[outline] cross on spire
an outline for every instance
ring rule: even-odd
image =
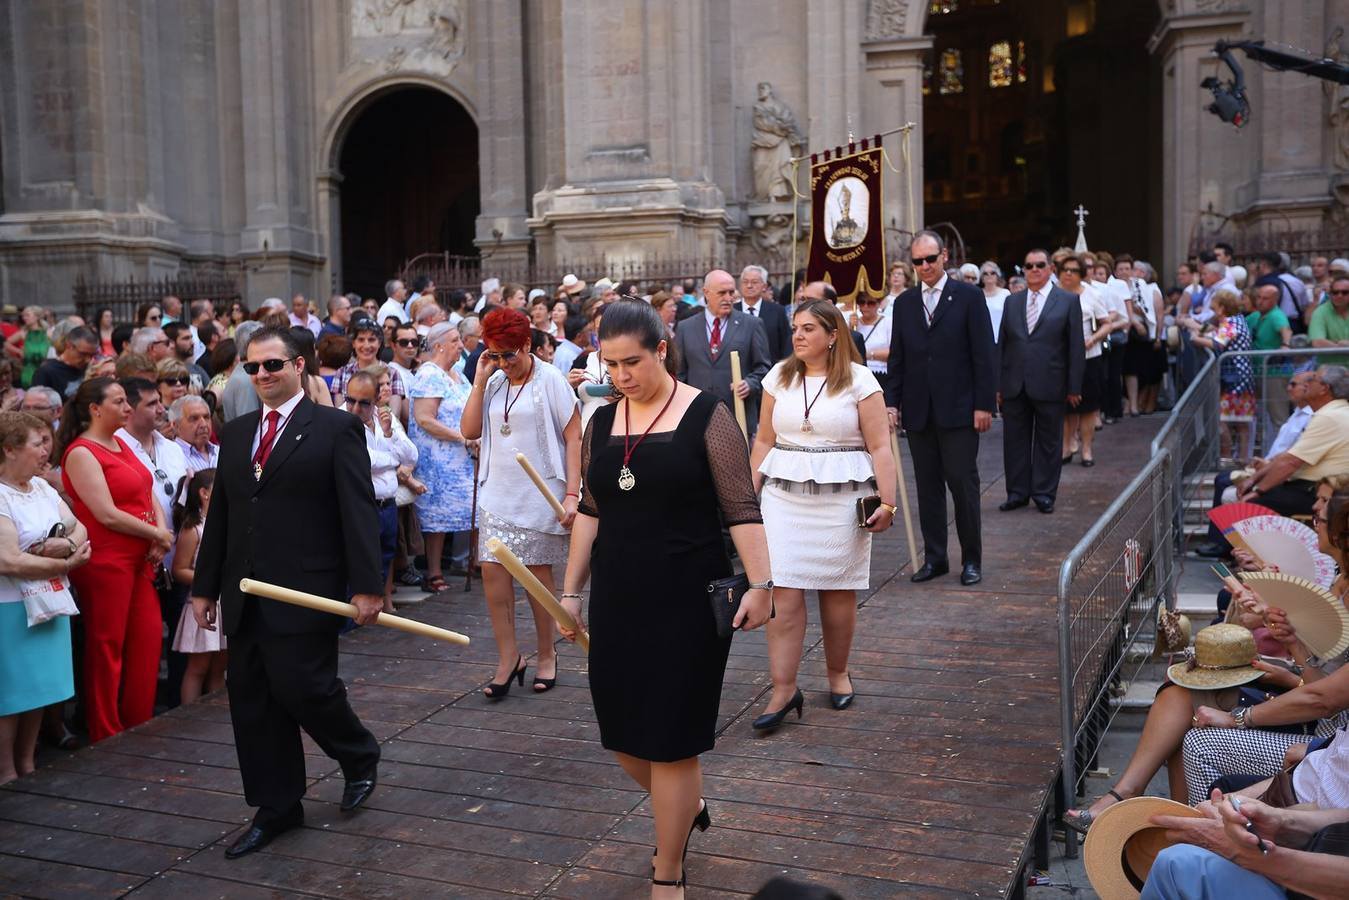
[[[1078,230],[1076,243],[1074,248],[1075,252],[1080,253],[1086,252],[1088,248],[1085,236],[1085,229],[1086,217],[1090,213],[1083,205],[1079,203],[1078,207],[1073,211],[1077,218],[1076,222]]]
[[[1073,212],[1077,217],[1076,223],[1079,228],[1084,228],[1086,223],[1086,217],[1091,213],[1080,204]]]

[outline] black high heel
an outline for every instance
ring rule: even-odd
[[[786,705],[776,712],[764,714],[754,720],[751,727],[757,731],[766,731],[775,729],[781,725],[786,718],[788,713],[795,709],[799,721],[803,714],[804,696],[798,687],[793,697]]]
[[[548,678],[543,678],[538,675],[536,665],[536,674],[532,681],[533,692],[540,694],[546,692],[555,686],[558,677],[556,671],[554,677]]]
[[[695,817],[690,827],[684,850],[684,857],[686,858],[688,846],[688,838],[690,838],[695,828],[701,832],[706,832],[711,826],[711,821],[709,808],[705,799],[700,799],[701,807],[699,812]],[[657,850],[653,849],[652,860],[652,867],[654,872]]]
[[[845,693],[835,693],[831,691],[830,696],[830,702],[833,709],[841,711],[847,709],[853,702],[855,698],[855,691],[851,689]],[[850,673],[846,673],[849,680],[850,689],[853,687]]]
[[[527,667],[523,662],[522,656],[518,656],[516,667],[503,685],[493,682],[488,685],[484,691],[484,695],[490,700],[497,701],[509,695],[513,680],[518,680],[519,684],[523,687]]]

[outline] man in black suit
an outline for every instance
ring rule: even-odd
[[[247,577],[339,600],[352,591],[359,625],[375,621],[383,604],[378,515],[362,424],[357,416],[311,403],[301,386],[305,363],[288,329],[263,328],[249,341],[244,364],[263,406],[230,422],[223,429],[215,485],[195,570],[191,601],[198,624],[212,630],[218,618],[229,641],[228,690],[237,750],[247,803],[258,808],[251,828],[225,852],[232,859],[262,848],[279,834],[302,823],[306,773],[300,728],[342,766],[347,781],[340,808],[347,812],[362,804],[374,789],[380,746],[351,709],[337,671],[340,617],[240,592],[239,583]]]
[[[893,425],[901,413],[913,460],[924,544],[924,561],[910,580],[921,583],[949,572],[947,549],[946,488],[951,491],[962,554],[961,584],[972,585],[981,581],[981,534],[977,458],[979,435],[991,427],[995,390],[995,352],[991,322],[983,292],[977,287],[946,277],[947,256],[942,238],[931,231],[920,231],[909,248],[920,283],[896,297],[885,394]]]
[[[757,319],[764,328],[768,343],[770,366],[791,353],[791,327],[787,317],[785,308],[772,299],[772,293],[767,283],[767,271],[758,265],[748,265],[742,271],[739,284],[742,300],[735,303],[735,308]]]
[[[1050,261],[1047,252],[1037,248],[1025,254],[1026,289],[1009,296],[1005,302],[998,342],[1001,363],[999,396],[1004,423],[1003,437],[1007,498],[999,507],[1002,512],[1026,506],[1032,499],[1041,513],[1053,513],[1062,465],[1063,423],[1067,407],[1080,403],[1085,363],[1085,351],[1080,298],[1050,283]]]

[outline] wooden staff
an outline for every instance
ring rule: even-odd
[[[333,600],[277,585],[246,578],[240,580],[240,591],[346,618],[354,618],[360,613],[353,604]],[[380,613],[374,623],[409,633],[453,644],[468,645],[471,641],[466,635],[388,613]]]
[[[742,378],[740,359],[738,351],[732,350],[730,354],[730,363],[732,371],[734,404],[735,415],[743,434],[748,442],[747,420],[744,400],[739,395],[734,393],[734,385],[740,382]]]
[[[920,564],[913,527],[906,481],[901,457],[897,429],[890,432],[891,447],[897,474],[897,483],[900,505],[902,511],[910,556],[910,565],[916,570]]]
[[[541,476],[524,454],[518,452],[515,457],[517,461],[549,503],[560,522],[565,516],[565,509],[552,493]]]
[[[498,561],[554,619],[561,626],[569,630],[578,632],[576,642],[585,654],[589,652],[589,637],[587,632],[578,629],[577,622],[572,616],[517,556],[497,538],[490,538],[487,543],[487,549]]]

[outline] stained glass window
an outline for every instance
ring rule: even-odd
[[[963,82],[964,77],[962,56],[960,50],[952,48],[942,51],[939,70],[939,94],[946,95],[962,93],[964,89]]]
[[[1023,84],[1027,82],[1026,46],[1024,40],[1017,42],[1016,71],[1016,81]]]
[[[988,56],[988,85],[992,88],[1009,87],[1013,82],[1013,68],[1010,41],[1000,41],[992,44],[989,49]]]
[[[934,71],[931,51],[923,55],[922,94],[925,96],[930,95],[932,91]]]
[[[930,7],[930,15],[939,15],[948,14],[957,10],[959,4],[959,0],[931,0]]]

